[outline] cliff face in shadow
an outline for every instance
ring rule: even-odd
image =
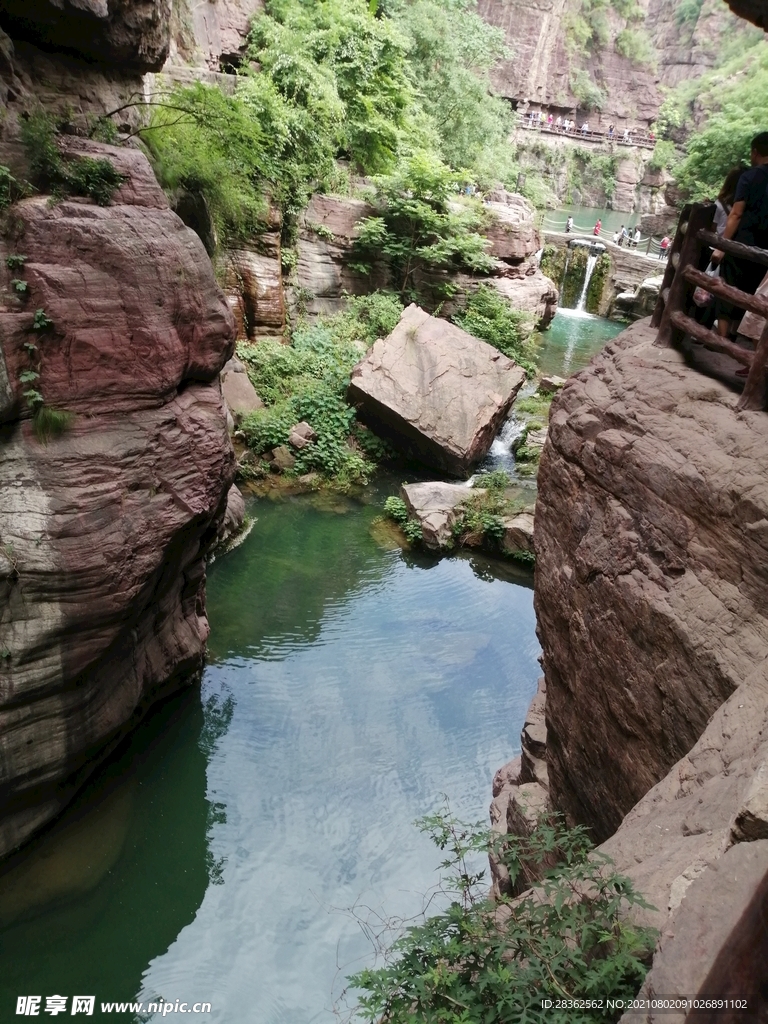
[[[141,152],[71,139],[64,142],[65,157],[107,157],[125,178],[110,205],[36,195],[15,203],[3,214],[0,246],[0,856],[20,844],[60,810],[111,742],[159,696],[189,681],[200,668],[208,632],[205,610],[205,558],[223,516],[234,467],[217,375],[233,349],[234,321],[199,238],[171,210]],[[3,37],[2,91],[11,108],[0,138],[0,163],[23,167],[15,117],[24,105],[44,104],[51,80],[38,81],[33,70],[45,61],[58,72],[57,102],[76,94],[77,70],[83,67],[82,92],[106,104],[130,87],[136,67],[147,67],[145,24],[133,34],[130,20],[119,30],[134,48],[121,71],[81,65],[76,55],[55,56]],[[45,439],[32,415],[31,382],[46,409],[68,414],[63,434]],[[18,25],[5,6],[0,24]]]
[[[768,422],[765,412],[736,412],[736,395],[724,385],[687,367],[680,352],[653,347],[655,332],[642,320],[616,339],[587,369],[572,377],[553,403],[548,438],[541,460],[535,534],[537,557],[535,600],[546,681],[545,709],[532,707],[523,735],[523,764],[508,766],[494,810],[512,832],[526,825],[519,808],[527,795],[564,813],[569,822],[587,824],[605,851],[653,905],[642,916],[662,931],[654,963],[641,995],[726,995],[723,964],[745,983],[739,994],[755,999],[768,980],[768,964],[750,973],[753,923],[764,912],[768,849]],[[626,1021],[650,1021],[653,1015],[639,1012]]]

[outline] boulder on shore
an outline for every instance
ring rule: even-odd
[[[526,377],[524,371],[495,348],[447,322],[431,316],[414,304],[405,309],[399,323],[387,338],[378,340],[352,371],[348,399],[359,406],[361,418],[413,458],[456,476],[462,476],[484,457]]]
[[[457,509],[460,504],[473,494],[486,492],[482,490],[473,490],[462,484],[435,481],[402,485],[401,492],[409,513],[421,526],[424,546],[433,549],[440,549],[451,546],[453,539],[452,529],[457,517]]]

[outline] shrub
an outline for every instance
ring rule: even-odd
[[[23,184],[19,183],[16,178],[12,175],[8,167],[0,164],[0,211],[7,209],[10,205],[25,194],[26,190]]]
[[[349,979],[351,986],[362,991],[356,1010],[363,1020],[382,1024],[534,1024],[617,1021],[622,1010],[543,1008],[543,995],[564,999],[633,999],[644,978],[656,936],[650,929],[634,928],[625,913],[635,907],[649,907],[627,878],[617,873],[608,857],[593,850],[584,828],[567,829],[558,815],[540,819],[530,837],[505,836],[495,839],[487,828],[458,821],[448,809],[416,823],[446,855],[440,867],[447,872],[430,904],[442,899],[442,909],[407,929],[384,954],[384,966],[364,970]],[[485,888],[485,873],[477,861],[493,850],[506,866],[514,883],[529,864],[537,865],[543,877],[536,889],[509,903],[509,914],[499,915]],[[556,867],[549,867],[555,852],[560,857]]]
[[[33,429],[38,440],[42,443],[47,443],[51,440],[61,436],[68,428],[74,419],[74,414],[67,411],[57,410],[41,404],[33,416]]]
[[[475,493],[471,493],[458,505],[458,513],[452,528],[453,535],[461,543],[465,542],[470,536],[483,537],[495,544],[501,541],[505,533],[504,519],[521,511],[525,507],[522,502],[508,499],[504,492],[511,482],[506,472],[499,470],[491,473],[481,474],[476,477],[473,486]]]
[[[494,262],[487,252],[487,240],[476,230],[482,222],[479,207],[471,204],[458,213],[451,207],[463,178],[427,151],[419,151],[406,158],[392,175],[375,178],[377,215],[362,221],[355,246],[360,269],[364,269],[383,255],[389,262],[401,295],[411,298],[416,297],[419,272],[427,268],[452,266],[484,273],[493,269]]]
[[[265,340],[256,345],[241,346],[238,353],[246,364],[250,378],[266,406],[245,417],[241,426],[250,447],[257,455],[288,441],[289,429],[298,421],[306,420],[318,434],[318,440],[297,452],[295,472],[302,474],[317,471],[342,489],[367,480],[377,458],[385,456],[387,449],[371,432],[356,423],[355,410],[347,404],[346,395],[351,370],[361,357],[359,342],[369,346],[383,331],[388,334],[399,318],[403,306],[389,293],[375,293],[350,300],[343,312],[310,325],[302,323],[296,328],[290,347],[277,340]]]
[[[637,65],[654,66],[657,62],[657,55],[649,37],[644,30],[636,28],[626,28],[617,35],[615,42],[616,51]]]
[[[47,114],[38,111],[21,122],[21,136],[29,163],[30,175],[33,184],[42,191],[49,192],[55,195],[75,195],[91,197],[98,205],[107,206],[113,195],[124,179],[109,160],[77,157],[68,162],[64,160],[56,142],[56,132],[52,121]]]
[[[455,323],[469,333],[493,345],[523,368],[530,377],[536,373],[534,348],[530,340],[532,321],[530,314],[512,308],[508,302],[489,286],[482,286],[469,296],[465,307],[453,317]]]

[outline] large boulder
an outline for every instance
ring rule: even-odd
[[[484,489],[472,490],[462,484],[435,481],[402,485],[401,492],[409,513],[421,526],[424,546],[438,550],[452,545],[453,540],[452,528],[457,519],[458,507],[473,494],[485,493]]]
[[[0,856],[15,848],[58,813],[106,749],[159,697],[189,682],[201,668],[208,631],[205,609],[205,558],[225,514],[235,465],[217,376],[233,350],[234,322],[201,242],[168,208],[143,155],[125,154],[121,166],[131,176],[107,209],[82,200],[51,203],[43,196],[26,199],[9,210],[9,231],[0,243],[0,689]],[[62,434],[43,443],[25,396],[24,372],[39,374],[34,383],[48,409],[69,414]],[[92,154],[119,159],[110,148],[90,146]],[[6,259],[26,255],[24,266],[9,270]],[[43,310],[48,324],[35,331],[35,310]],[[10,286],[11,276],[27,281],[23,295]]]
[[[491,255],[506,262],[518,263],[541,248],[543,243],[535,224],[535,208],[522,196],[501,191],[492,194],[484,206],[488,222],[483,228],[483,233],[490,243],[489,251]]]
[[[348,398],[360,408],[361,417],[414,458],[456,476],[464,475],[486,454],[525,378],[524,371],[496,349],[443,320],[435,318],[413,304],[405,310],[390,337],[378,340],[352,372]]]

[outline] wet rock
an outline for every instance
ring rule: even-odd
[[[543,376],[539,382],[537,389],[538,392],[544,395],[550,395],[555,393],[561,389],[566,383],[566,379],[553,374]]]
[[[221,372],[222,393],[228,409],[236,419],[250,412],[263,408],[263,404],[251,382],[244,365],[237,357],[232,357],[225,365]]]
[[[226,508],[217,533],[216,548],[226,548],[242,529],[245,518],[245,501],[238,487],[233,484],[227,494]]]
[[[522,551],[534,553],[534,514],[529,512],[524,512],[512,517],[503,519],[504,533],[501,543],[504,553],[511,554]]]
[[[317,441],[318,436],[316,432],[307,422],[303,421],[291,427],[289,435],[289,443],[295,448],[300,450]]]
[[[426,482],[404,485],[401,489],[401,493],[411,516],[417,520],[422,529],[423,543],[432,550],[453,546],[452,528],[457,518],[459,505],[473,494],[485,493],[484,489],[471,489],[461,484],[441,482]]]
[[[414,304],[405,310],[396,328],[388,338],[375,343],[365,358],[353,369],[348,398],[360,408],[361,417],[377,431],[418,460],[454,475],[463,475],[485,455],[525,378],[523,370],[491,346],[474,338],[454,325],[432,317]]]
[[[295,457],[288,447],[281,444],[268,453],[266,457],[274,471],[281,472],[291,470],[295,467],[296,461]]]

